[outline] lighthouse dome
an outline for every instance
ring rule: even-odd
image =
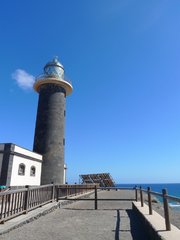
[[[43,74],[42,74],[37,77],[36,78],[36,82],[35,80],[34,87],[35,91],[39,92],[41,86],[47,84],[55,84],[61,86],[66,92],[66,96],[71,94],[71,93],[73,89],[72,84],[69,80],[65,79],[64,74],[64,69],[63,65],[59,62],[57,57],[55,57],[52,61],[48,62],[44,67],[44,71]]]
[[[52,77],[62,78],[63,80],[64,76],[64,69],[63,65],[59,62],[57,57],[54,58],[54,59],[46,64],[44,68],[44,74],[47,76],[51,77],[54,76]]]

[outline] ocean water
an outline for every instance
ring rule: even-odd
[[[166,183],[156,184],[152,183],[154,184],[118,184],[115,186],[122,187],[133,187],[135,186],[140,187],[140,185],[143,189],[147,189],[147,187],[151,187],[151,190],[155,192],[159,192],[162,193],[162,189],[167,189],[168,193],[168,195],[174,196],[180,198],[180,183],[176,183],[172,184],[173,183]],[[180,211],[180,203],[169,200],[169,206],[176,210]],[[157,197],[160,202],[162,202],[162,198],[161,197]]]

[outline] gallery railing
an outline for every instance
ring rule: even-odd
[[[56,80],[67,82],[71,85],[72,85],[72,81],[67,78],[66,76],[63,78],[58,77],[57,75],[52,75],[42,74],[38,76],[37,76],[35,80],[36,81],[43,79],[54,78],[58,79]]]
[[[180,203],[180,198],[179,198],[172,196],[168,195],[168,193],[166,189],[162,189],[162,193],[151,191],[151,188],[149,187],[148,186],[147,190],[140,187],[139,188],[135,187],[136,196],[136,200],[137,202],[140,197],[141,207],[145,206],[144,205],[144,195],[146,194],[147,198],[147,200],[149,211],[149,215],[151,215],[153,214],[152,201],[152,196],[158,197],[162,198],[163,207],[164,211],[164,215],[165,221],[166,230],[169,231],[171,230],[170,216],[169,211],[169,204],[168,202],[169,200]],[[144,192],[145,194],[143,194]]]

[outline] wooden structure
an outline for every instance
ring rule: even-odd
[[[115,183],[113,179],[110,174],[111,173],[99,173],[97,174],[90,174],[80,175],[80,178],[82,182],[82,184],[90,184],[95,183],[100,185],[100,187],[115,187]]]
[[[140,188],[135,187],[133,188],[109,187],[98,187],[97,184],[88,184],[80,185],[76,184],[72,185],[58,185],[50,184],[45,186],[34,187],[26,186],[25,188],[14,190],[8,190],[0,193],[0,224],[1,224],[8,220],[24,213],[26,214],[30,211],[41,206],[54,201],[64,200],[83,201],[94,201],[94,209],[98,209],[98,201],[134,201],[138,202],[140,200],[141,205],[142,209],[144,205],[144,192],[148,198],[147,202],[149,209],[149,215],[153,215],[153,208],[151,195],[161,197],[163,201],[164,213],[166,231],[171,231],[171,226],[169,214],[169,209],[168,200],[180,203],[180,198],[168,195],[167,190],[163,188],[162,193],[150,191],[152,190],[148,186],[147,190]],[[134,198],[98,198],[97,189],[98,191],[102,190],[115,191],[121,190],[134,191]],[[76,198],[76,196],[86,193],[92,193],[94,190],[94,198],[80,197]]]
[[[60,185],[48,184],[50,185],[46,185],[35,187],[26,186],[25,188],[0,192],[0,224],[1,224],[10,219],[22,214],[26,214],[30,211],[34,209],[42,206],[46,204],[62,198],[62,197],[71,196],[77,196],[75,195],[86,193],[91,191],[94,190],[94,184],[84,185]]]

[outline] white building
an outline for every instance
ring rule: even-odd
[[[39,185],[41,184],[41,175],[42,163],[43,159],[42,155],[36,153],[11,143],[0,143],[0,185],[8,186],[12,186]],[[67,169],[66,165],[64,165],[64,184],[66,181],[66,169]]]
[[[7,143],[3,144],[0,144],[0,185],[11,186],[15,186],[36,185],[40,185],[41,175],[42,155],[33,152],[23,148],[11,143]]]

